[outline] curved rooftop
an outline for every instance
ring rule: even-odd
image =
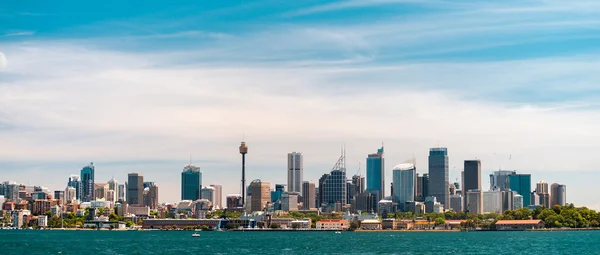
[[[409,163],[403,163],[398,165],[392,170],[413,170],[415,168],[414,165],[415,164]]]

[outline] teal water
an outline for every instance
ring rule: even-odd
[[[201,232],[201,237],[197,238],[192,237],[192,232],[173,231],[51,231],[0,230],[0,254],[495,254],[600,254],[600,231],[548,232],[499,232],[411,233],[385,232],[375,233],[359,233],[345,232],[338,234],[331,232]]]

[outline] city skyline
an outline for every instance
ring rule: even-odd
[[[0,113],[0,175],[4,179],[45,186],[53,190],[65,190],[65,180],[92,160],[97,167],[94,180],[102,184],[114,176],[123,184],[128,173],[137,172],[160,185],[160,201],[175,202],[180,198],[180,173],[191,153],[197,156],[193,163],[203,169],[203,183],[223,185],[223,195],[240,192],[240,156],[236,149],[242,139],[252,146],[247,158],[247,182],[259,178],[274,184],[285,183],[286,152],[298,151],[304,154],[304,180],[317,183],[321,175],[330,171],[342,142],[347,146],[347,179],[357,172],[361,161],[361,174],[366,175],[366,156],[386,142],[385,194],[390,194],[391,168],[414,155],[418,174],[427,173],[428,148],[441,146],[449,148],[449,182],[459,179],[464,160],[482,160],[482,189],[489,187],[487,176],[498,168],[531,174],[532,187],[540,180],[568,185],[568,201],[600,210],[600,195],[590,191],[600,177],[600,164],[594,153],[600,149],[598,93],[599,39],[600,5],[597,1],[510,1],[496,2],[458,1],[296,1],[277,6],[261,0],[240,5],[227,1],[215,1],[208,5],[148,1],[142,9],[134,3],[120,3],[122,12],[100,11],[78,1],[68,0],[55,4],[31,4],[21,1],[8,2],[0,12],[0,99],[3,104]]]

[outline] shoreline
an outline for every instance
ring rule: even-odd
[[[514,230],[488,230],[486,229],[462,231],[459,229],[422,229],[416,230],[396,229],[374,230],[362,230],[364,229],[348,230],[322,229],[236,229],[216,231],[217,230],[203,230],[200,232],[346,232],[369,233],[383,233],[387,232],[394,233],[421,233],[432,232],[441,233],[448,232],[446,233],[465,232],[501,232],[557,232],[580,231],[599,231],[600,228],[576,228],[568,229],[549,228],[547,229],[536,229]],[[195,232],[195,230],[175,230],[145,229],[100,229],[78,228],[65,228],[63,229],[55,228],[53,229],[0,229],[0,231],[5,230],[20,231],[24,230],[29,231],[159,231],[174,232],[172,231],[181,232]]]

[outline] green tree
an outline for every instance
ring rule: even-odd
[[[440,217],[437,218],[436,217],[434,221],[436,226],[440,225],[444,225],[446,222],[444,218]]]
[[[270,226],[271,229],[279,229],[280,227],[280,225],[276,223],[272,223]]]
[[[357,227],[359,227],[357,222],[356,221],[352,221],[349,226],[350,231],[351,230],[355,230],[359,228]]]
[[[300,228],[300,224],[298,223],[292,223],[291,226],[293,229],[297,229]]]

